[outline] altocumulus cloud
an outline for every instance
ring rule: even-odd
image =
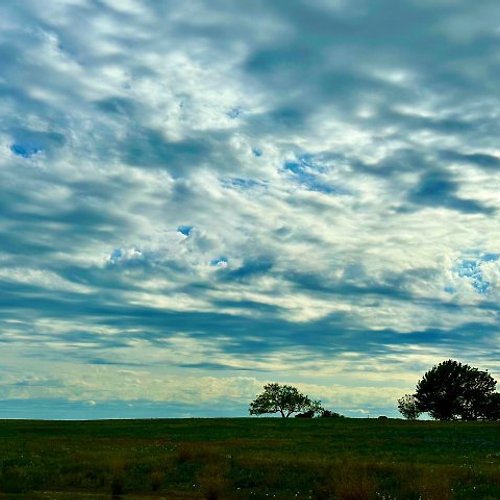
[[[0,287],[1,397],[5,416],[67,416],[241,415],[263,383],[274,380],[293,383],[345,414],[394,413],[394,398],[411,390],[423,370],[445,358],[454,357],[488,369],[499,378],[500,210],[500,108],[498,55],[500,6],[497,1],[338,1],[106,0],[3,1],[0,7]]]

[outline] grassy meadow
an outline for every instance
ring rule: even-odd
[[[185,419],[74,421],[36,421],[0,420],[0,498],[94,499],[107,498],[227,499],[388,499],[500,499],[500,423],[472,422],[444,422],[365,419],[314,419],[243,418],[239,419]]]

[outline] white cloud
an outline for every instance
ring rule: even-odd
[[[205,382],[213,399],[254,386],[262,371],[286,378],[294,359],[302,359],[308,369],[300,371],[303,383],[316,373],[318,394],[329,386],[320,375],[329,356],[349,372],[349,363],[341,363],[343,351],[373,356],[375,370],[398,345],[400,360],[413,363],[412,347],[435,348],[424,360],[433,362],[454,352],[488,364],[498,352],[496,327],[500,281],[499,260],[482,260],[478,265],[487,293],[478,293],[479,285],[456,269],[466,257],[500,253],[498,203],[500,156],[497,145],[500,104],[494,83],[498,80],[494,52],[480,41],[498,38],[490,15],[471,18],[469,6],[398,4],[398,24],[390,27],[380,8],[365,2],[303,3],[168,2],[57,0],[47,5],[31,0],[23,3],[7,2],[0,17],[2,50],[0,157],[0,284],[5,288],[1,335],[13,345],[14,359],[29,359],[34,376],[51,381],[63,367],[53,362],[69,355],[78,371],[93,362],[166,363],[169,371],[154,374],[160,382],[148,385],[150,374],[130,393],[119,387],[118,365],[96,369],[91,388],[70,393],[87,401],[99,401],[99,377],[108,377],[105,393],[132,400],[145,392],[153,399],[180,397],[174,386],[189,372],[191,401],[199,399]],[[378,400],[390,405],[383,388],[374,392],[361,384],[351,398],[349,376],[336,389],[344,394],[338,404],[356,407]],[[184,360],[207,367],[201,384],[190,369],[177,366]],[[227,371],[249,370],[250,378],[223,377]],[[402,363],[390,377],[408,379]],[[47,356],[35,363],[32,354],[37,347]],[[71,394],[47,385],[48,394]],[[177,231],[182,225],[192,228],[187,236]],[[496,12],[492,2],[484,12]],[[295,161],[295,171],[283,167]]]

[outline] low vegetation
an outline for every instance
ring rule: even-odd
[[[405,500],[500,499],[500,422],[445,422],[384,419],[319,418],[315,419],[242,418],[238,419],[198,419],[67,422],[39,421],[0,421],[0,498],[97,499],[101,498],[242,499],[397,499]]]

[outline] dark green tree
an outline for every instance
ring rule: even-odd
[[[424,374],[423,378],[418,382],[415,395],[416,407],[420,412],[428,412],[434,419],[445,420],[459,419],[468,420],[476,420],[484,417],[484,410],[490,397],[494,393],[496,382],[487,371],[483,371],[450,359],[435,366]]]
[[[398,404],[398,410],[406,419],[413,420],[417,419],[421,413],[418,409],[416,399],[414,395],[406,394],[397,400]]]
[[[491,394],[485,403],[481,410],[481,417],[487,420],[492,420],[496,421],[500,420],[500,393],[496,392]]]
[[[264,392],[258,395],[255,400],[250,403],[249,409],[250,415],[260,415],[265,414],[280,413],[283,418],[288,418],[292,413],[312,411],[316,414],[322,410],[321,401],[313,401],[307,396],[298,391],[298,389],[289,385],[283,385],[276,383],[271,383],[264,386]]]

